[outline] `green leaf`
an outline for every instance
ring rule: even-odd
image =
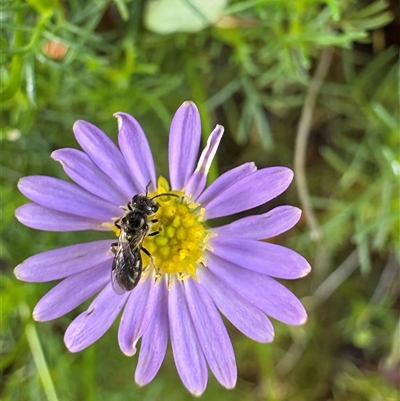
[[[58,1],[56,0],[26,0],[28,4],[29,4],[38,12],[42,14],[51,14],[54,10],[54,9],[58,7]]]
[[[123,21],[128,21],[129,19],[129,12],[124,0],[114,0],[114,2],[118,10]]]

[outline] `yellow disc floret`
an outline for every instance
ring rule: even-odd
[[[139,246],[145,251],[141,252],[143,264],[143,278],[153,271],[156,278],[164,274],[172,275],[176,274],[178,279],[182,280],[190,277],[197,278],[196,269],[199,264],[206,265],[203,258],[204,250],[213,250],[207,243],[210,238],[216,234],[209,232],[204,221],[205,210],[198,204],[192,201],[190,196],[179,190],[169,190],[169,185],[165,178],[159,177],[157,190],[148,194],[149,199],[154,197],[159,207],[157,212],[148,218],[151,225],[150,231]],[[106,222],[101,225],[115,232],[118,237],[121,231],[114,223]],[[123,210],[129,210],[124,205]],[[167,194],[164,196],[158,195]]]
[[[153,267],[156,271],[156,274],[177,274],[179,279],[184,279],[190,276],[196,278],[196,268],[199,263],[204,263],[203,257],[204,251],[207,247],[207,242],[210,236],[204,222],[204,209],[194,202],[182,191],[175,190],[170,191],[167,181],[161,176],[158,181],[158,187],[156,191],[147,196],[152,197],[165,193],[172,193],[178,196],[160,196],[156,198],[159,209],[155,215],[150,218],[150,220],[158,220],[152,226],[151,232],[159,232],[155,235],[146,237],[143,242],[143,247],[147,249],[151,255],[150,258],[143,252],[143,266]]]

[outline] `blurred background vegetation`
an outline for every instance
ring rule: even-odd
[[[45,174],[66,178],[60,166],[49,158],[52,151],[62,147],[78,147],[71,132],[75,119],[92,121],[116,140],[117,128],[113,113],[121,110],[132,114],[140,121],[150,140],[159,173],[166,173],[168,128],[174,112],[183,101],[193,99],[200,109],[205,138],[217,122],[227,127],[212,177],[246,161],[255,161],[258,166],[285,165],[295,169],[297,182],[282,197],[253,212],[262,212],[279,204],[294,204],[305,210],[302,221],[291,232],[274,240],[306,255],[314,270],[306,279],[285,283],[302,299],[309,313],[309,320],[303,327],[288,327],[275,321],[277,336],[273,344],[258,344],[244,337],[228,324],[237,357],[239,376],[236,389],[228,392],[211,377],[203,399],[290,401],[316,400],[397,401],[400,375],[399,186],[400,165],[399,80],[400,8],[397,0],[138,0],[2,0],[0,13],[1,45],[1,311],[1,400],[192,400],[180,381],[170,351],[155,381],[141,389],[132,381],[137,357],[127,358],[118,350],[116,324],[100,341],[79,354],[69,354],[62,341],[67,324],[85,307],[53,322],[35,324],[30,314],[35,304],[53,284],[28,284],[16,281],[12,268],[29,256],[42,251],[101,237],[101,233],[49,233],[32,230],[17,223],[13,210],[27,201],[15,188],[19,177],[32,174]]]

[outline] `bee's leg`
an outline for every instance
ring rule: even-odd
[[[156,271],[157,275],[160,275],[160,273],[157,267],[156,267],[154,258],[148,250],[142,246],[141,249],[149,258],[151,264],[155,271]]]
[[[118,246],[118,242],[115,242],[111,244],[110,247],[111,251],[115,254],[113,255],[116,255]]]
[[[142,246],[141,249],[151,260],[154,260],[153,256],[151,254],[146,248]]]
[[[147,235],[150,236],[154,236],[160,233],[161,229],[161,227],[159,227],[159,230],[153,232]],[[159,220],[157,219],[153,219],[149,221],[152,225],[153,224],[158,223]]]
[[[162,226],[158,225],[158,230],[154,231],[147,235],[150,236],[154,236],[160,233],[162,228],[160,227]],[[149,220],[150,226],[152,229],[153,224],[157,223],[160,221],[157,219],[151,219],[153,220]]]
[[[115,226],[119,229],[121,229],[121,227],[120,223],[121,219],[117,219],[114,223]]]

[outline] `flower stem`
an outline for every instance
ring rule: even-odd
[[[48,401],[58,401],[58,398],[55,389],[48,367],[35,327],[33,323],[28,323],[25,330],[26,335],[38,373],[43,385]]]
[[[316,241],[320,240],[322,236],[312,205],[308,191],[305,166],[307,143],[311,126],[313,113],[318,93],[325,78],[328,72],[332,57],[332,49],[326,48],[322,53],[314,76],[306,96],[299,123],[296,136],[294,163],[294,167],[297,186],[299,198],[311,231],[311,238]]]

